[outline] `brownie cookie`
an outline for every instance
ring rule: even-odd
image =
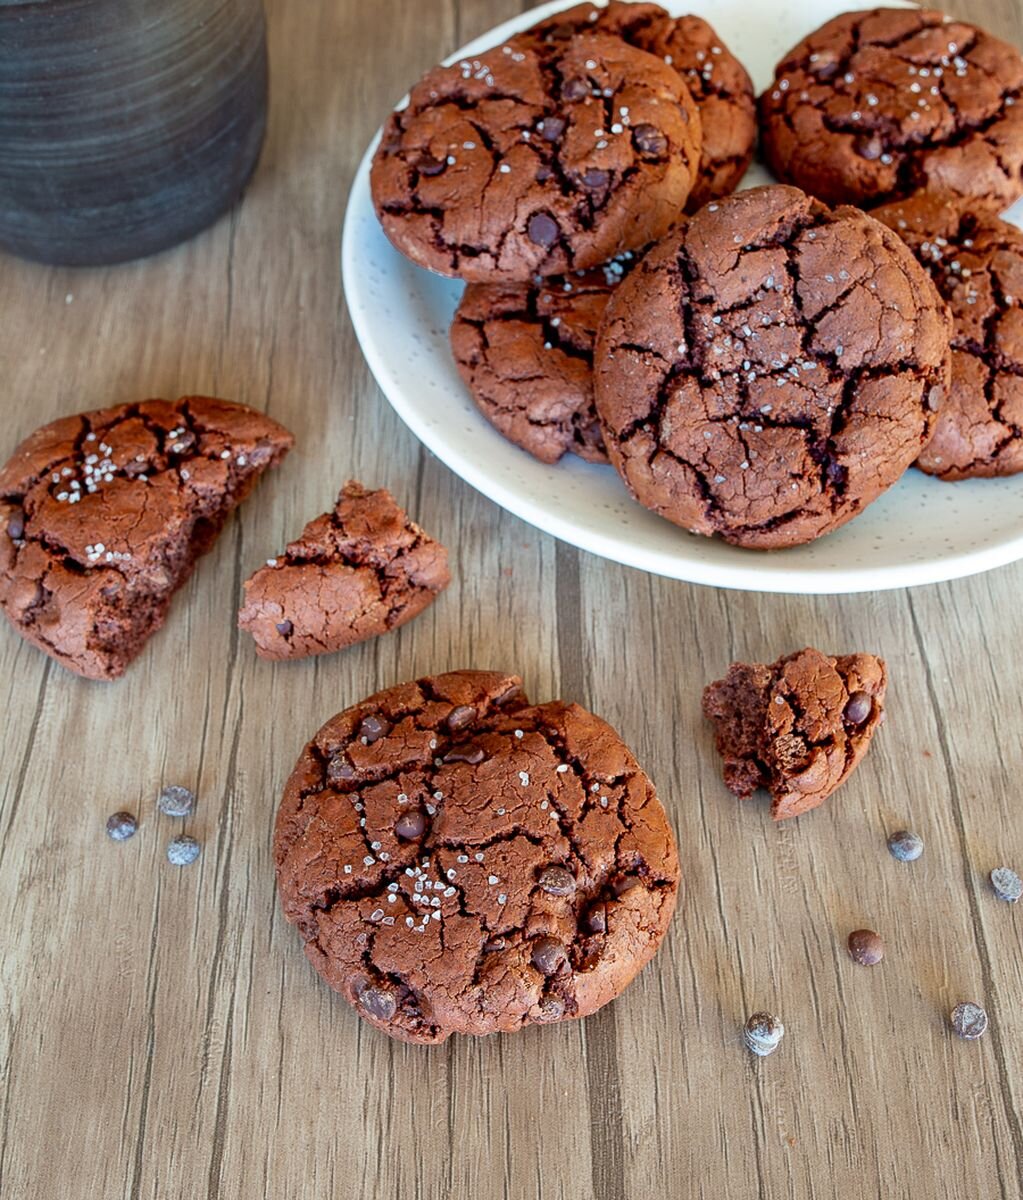
[[[612,728],[578,706],[558,701],[530,706],[516,676],[463,670],[390,688],[332,718],[307,746],[290,778],[277,816],[274,849],[280,897],[287,919],[297,926],[313,967],[369,1022],[399,1040],[440,1043],[452,1033],[487,1034],[588,1015],[617,996],[655,953],[675,907],[680,872],[673,836],[653,786]]]
[[[676,221],[696,181],[702,139],[699,112],[682,79],[667,65],[611,36],[593,36],[551,46],[512,41],[475,58],[432,70],[412,90],[407,107],[393,115],[384,130],[370,173],[374,202],[387,236],[401,252],[423,267],[476,282],[528,282],[534,274],[549,275],[593,267],[663,236]]]
[[[308,522],[301,536],[244,583],[245,601],[239,613],[238,626],[253,636],[259,656],[279,660],[332,652],[400,627],[424,610],[450,582],[446,549],[412,522],[386,489],[372,491],[353,481],[345,485],[333,511]]]
[[[687,202],[688,211],[694,211],[708,200],[734,192],[752,160],[756,131],[756,108],[754,92],[748,73],[705,20],[692,14],[674,18],[657,4],[613,1],[605,6],[584,3],[556,14],[528,30],[527,36],[550,42],[565,41],[585,31],[618,36],[630,44],[661,59],[681,76],[699,108],[703,133],[703,145],[697,183]]]
[[[77,415],[45,425],[24,441],[0,472],[0,606],[20,634],[75,673],[99,680],[119,677],[164,620],[173,594],[188,579],[197,557],[209,550],[226,519],[268,468],[276,464],[293,445],[292,435],[276,422],[247,407],[212,398],[186,397],[174,403],[155,399]]]
[[[601,268],[528,284],[467,285],[451,326],[451,344],[457,367],[482,414],[507,438],[544,462],[553,463],[569,450],[590,461],[608,461],[593,401],[593,349],[597,330],[612,290],[636,260],[631,251]]]
[[[829,209],[795,189],[777,185],[745,191],[706,206],[642,261],[610,301],[598,338],[595,362],[596,399],[609,456],[635,497],[649,508],[694,533],[719,536],[737,545],[765,550],[795,545],[829,532],[851,519],[902,475],[930,438],[948,379],[950,317],[927,274],[893,232],[854,208]]]
[[[882,723],[887,674],[884,661],[866,653],[832,658],[812,648],[778,659],[773,665],[737,663],[731,666],[726,677],[706,687],[703,698],[703,713],[715,726],[717,748],[724,761],[724,783],[736,796],[747,800],[761,786],[772,795],[772,815],[775,820],[796,816],[818,806],[846,780],[865,754],[876,729]]]
[[[1023,93],[1023,57],[1016,48],[970,25],[927,9],[879,9],[846,13],[831,20],[791,50],[777,67],[775,81],[760,98],[761,143],[770,168],[782,181],[794,183],[829,203],[847,202],[867,207],[925,190],[952,193],[1000,211],[1023,193],[1023,116],[1018,103]]]
[[[873,214],[900,235],[928,270],[952,312],[954,325],[951,387],[948,399],[939,416],[935,434],[916,463],[921,469],[950,482],[971,477],[1009,475],[1023,470],[1023,232],[992,215],[974,213],[962,201],[923,192],[907,201],[880,208]]]

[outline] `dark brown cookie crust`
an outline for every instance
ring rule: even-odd
[[[759,788],[767,788],[772,796],[772,817],[777,820],[797,816],[818,806],[844,782],[865,755],[875,731],[883,721],[887,674],[884,661],[869,654],[829,657],[811,647],[768,664],[734,663],[725,678],[706,687],[703,698],[704,715],[714,724],[718,751],[724,760],[724,782],[735,795],[746,800]]]
[[[173,594],[189,577],[197,557],[209,550],[227,517],[269,467],[277,463],[294,443],[291,434],[276,422],[244,406],[206,397],[186,397],[174,403],[152,400],[71,416],[40,428],[23,443],[0,472],[0,606],[19,633],[70,670],[89,678],[109,680],[120,676],[164,620]]]
[[[903,474],[930,438],[948,379],[950,317],[931,280],[895,234],[858,210],[842,208],[832,211],[793,188],[773,186],[741,192],[709,205],[647,256],[613,295],[599,335],[595,360],[596,400],[611,460],[639,502],[694,533],[714,535],[747,548],[770,549],[800,544],[831,531],[856,515]]]
[[[676,221],[696,181],[702,141],[699,109],[673,69],[614,37],[581,37],[567,45],[538,46],[512,41],[471,60],[433,69],[412,89],[407,108],[392,114],[371,169],[372,196],[386,234],[400,251],[420,266],[475,282],[528,282],[536,273],[544,276],[593,267],[663,236]]]
[[[703,145],[697,182],[685,207],[693,212],[707,201],[733,192],[751,163],[756,135],[756,106],[753,85],[745,69],[706,21],[692,14],[674,18],[657,4],[612,1],[604,7],[585,2],[536,24],[527,34],[548,41],[563,41],[584,31],[613,35],[661,59],[681,76],[700,110],[703,133]]]
[[[904,239],[928,271],[952,312],[954,325],[951,387],[948,399],[939,416],[935,434],[916,463],[923,471],[948,481],[1015,474],[1023,470],[1023,232],[992,215],[975,212],[962,201],[922,193],[910,200],[878,209],[874,214]]]
[[[1015,47],[971,26],[930,10],[878,9],[846,13],[825,24],[789,52],[777,67],[775,81],[760,98],[761,145],[774,174],[831,204],[847,202],[866,207],[906,197],[922,189],[955,194],[999,211],[1023,194],[1023,58]]]
[[[288,783],[276,821],[274,851],[281,902],[288,920],[298,927],[313,966],[366,1020],[394,1037],[413,1042],[438,1043],[453,1033],[486,1034],[588,1015],[620,993],[656,951],[675,907],[680,872],[672,833],[652,785],[613,729],[575,704],[529,705],[515,676],[465,670],[387,689],[331,719],[305,749]]]
[[[593,401],[593,352],[596,332],[612,291],[634,261],[631,253],[601,269],[520,285],[467,285],[449,333],[455,362],[481,413],[508,439],[546,463],[553,463],[570,451],[589,461],[608,461]]]
[[[291,659],[332,652],[398,628],[423,611],[450,584],[446,549],[410,520],[386,489],[370,490],[351,480],[343,489],[333,510],[307,523],[300,538],[288,545],[283,553],[255,572],[244,584],[245,601],[239,613],[238,626],[253,636],[259,656],[273,660]]]

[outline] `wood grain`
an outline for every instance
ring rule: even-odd
[[[1023,912],[992,899],[985,875],[1000,862],[1023,864],[1019,807],[1022,565],[950,585],[870,596],[801,599],[718,592],[653,578],[579,553],[497,510],[424,452],[384,403],[361,358],[344,309],[336,260],[347,185],[370,132],[413,77],[460,43],[516,11],[514,0],[307,0],[269,4],[272,96],[268,145],[244,204],[195,242],[151,261],[84,274],[4,260],[0,281],[4,453],[41,420],[88,406],[206,389],[258,405],[295,430],[299,449],[245,504],[178,600],[168,626],[119,685],[80,682],[0,628],[0,670],[7,681],[0,807],[0,1196],[14,1198],[465,1198],[819,1197],[1008,1198],[1022,1195]],[[680,911],[661,954],[619,1002],[587,1022],[426,1050],[395,1044],[366,1028],[317,980],[277,910],[268,841],[278,794],[304,740],[327,716],[379,686],[466,664],[520,670],[535,697],[575,697],[619,726],[657,782],[678,831],[685,879]],[[233,628],[241,578],[332,499],[346,477],[387,485],[452,550],[456,584],[421,618],[391,637],[321,661],[267,666]],[[774,827],[763,803],[738,804],[722,787],[698,693],[734,656],[768,657],[806,644],[883,653],[894,679],[889,722],[855,780],[812,817]],[[169,781],[196,787],[201,803],[188,827],[205,845],[195,868],[170,868],[163,851],[178,824],[156,816],[155,793]],[[756,1062],[740,1047],[741,1022],[758,1006],[780,1014],[789,1034],[773,1058]],[[945,1013],[960,998],[982,1000],[993,1018],[989,1036],[973,1045],[949,1037]],[[1020,0],[961,0],[956,11],[1023,41]],[[889,944],[884,966],[868,972],[847,960],[845,935],[861,924],[880,929]],[[884,850],[885,834],[907,824],[928,844],[918,864],[899,865]],[[141,814],[139,835],[119,847],[103,837],[105,816],[122,807]]]

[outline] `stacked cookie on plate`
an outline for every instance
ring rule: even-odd
[[[828,23],[785,56],[758,107],[764,157],[784,184],[733,195],[752,157],[758,112],[748,74],[704,20],[672,16],[655,4],[612,2],[571,7],[478,57],[429,72],[386,128],[372,172],[373,197],[388,237],[415,262],[468,281],[450,333],[456,363],[482,413],[504,436],[551,464],[570,451],[589,461],[610,460],[638,501],[688,530],[759,549],[809,542],[854,517],[915,464],[943,480],[1015,472],[1023,463],[1023,398],[1015,349],[1021,236],[996,213],[1023,192],[1022,58],[1014,47],[931,11],[883,9],[847,14]]]

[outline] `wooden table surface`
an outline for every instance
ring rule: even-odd
[[[3,455],[44,418],[145,396],[211,391],[261,407],[296,432],[298,449],[244,506],[176,602],[168,625],[119,684],[79,681],[0,627],[0,666],[6,694],[0,791],[0,1195],[6,1200],[236,1197],[242,1200],[427,1198],[864,1197],[986,1200],[1022,1195],[1023,911],[993,899],[986,873],[1003,861],[1023,867],[1020,808],[1023,564],[952,585],[846,598],[793,598],[727,593],[649,577],[573,550],[498,510],[423,450],[387,406],[364,365],[345,310],[338,273],[339,227],[349,182],[366,141],[404,87],[435,60],[518,9],[517,0],[271,0],[273,87],[269,138],[258,174],[240,208],[191,244],[153,260],[107,271],[70,272],[3,260],[0,283]],[[468,666],[518,670],[535,698],[577,698],[619,727],[655,780],[678,833],[685,882],[677,916],[660,955],[620,1000],[584,1022],[426,1049],[400,1045],[366,1027],[314,974],[276,904],[269,840],[278,795],[303,742],[330,715],[375,689],[429,672]],[[401,632],[334,657],[272,667],[234,629],[241,579],[332,500],[348,477],[388,486],[452,551],[455,583],[433,608]],[[854,780],[818,813],[774,827],[761,800],[741,805],[725,791],[699,705],[701,687],[737,657],[771,658],[804,645],[881,652],[891,670],[890,719]],[[187,827],[205,846],[198,865],[178,870],[163,855],[179,824],[156,814],[155,792],[170,781],[196,788],[200,807]],[[760,1007],[779,1014],[789,1033],[772,1059],[754,1061],[739,1041],[745,1015]],[[1021,0],[962,0],[955,10],[1023,43]],[[946,1012],[963,997],[986,1004],[992,1028],[979,1044],[950,1037]],[[848,931],[866,924],[886,936],[888,959],[873,971],[853,966],[843,948]],[[920,862],[900,865],[885,852],[885,834],[909,824],[927,840]],[[140,814],[139,834],[120,846],[104,837],[105,816],[124,807]]]

